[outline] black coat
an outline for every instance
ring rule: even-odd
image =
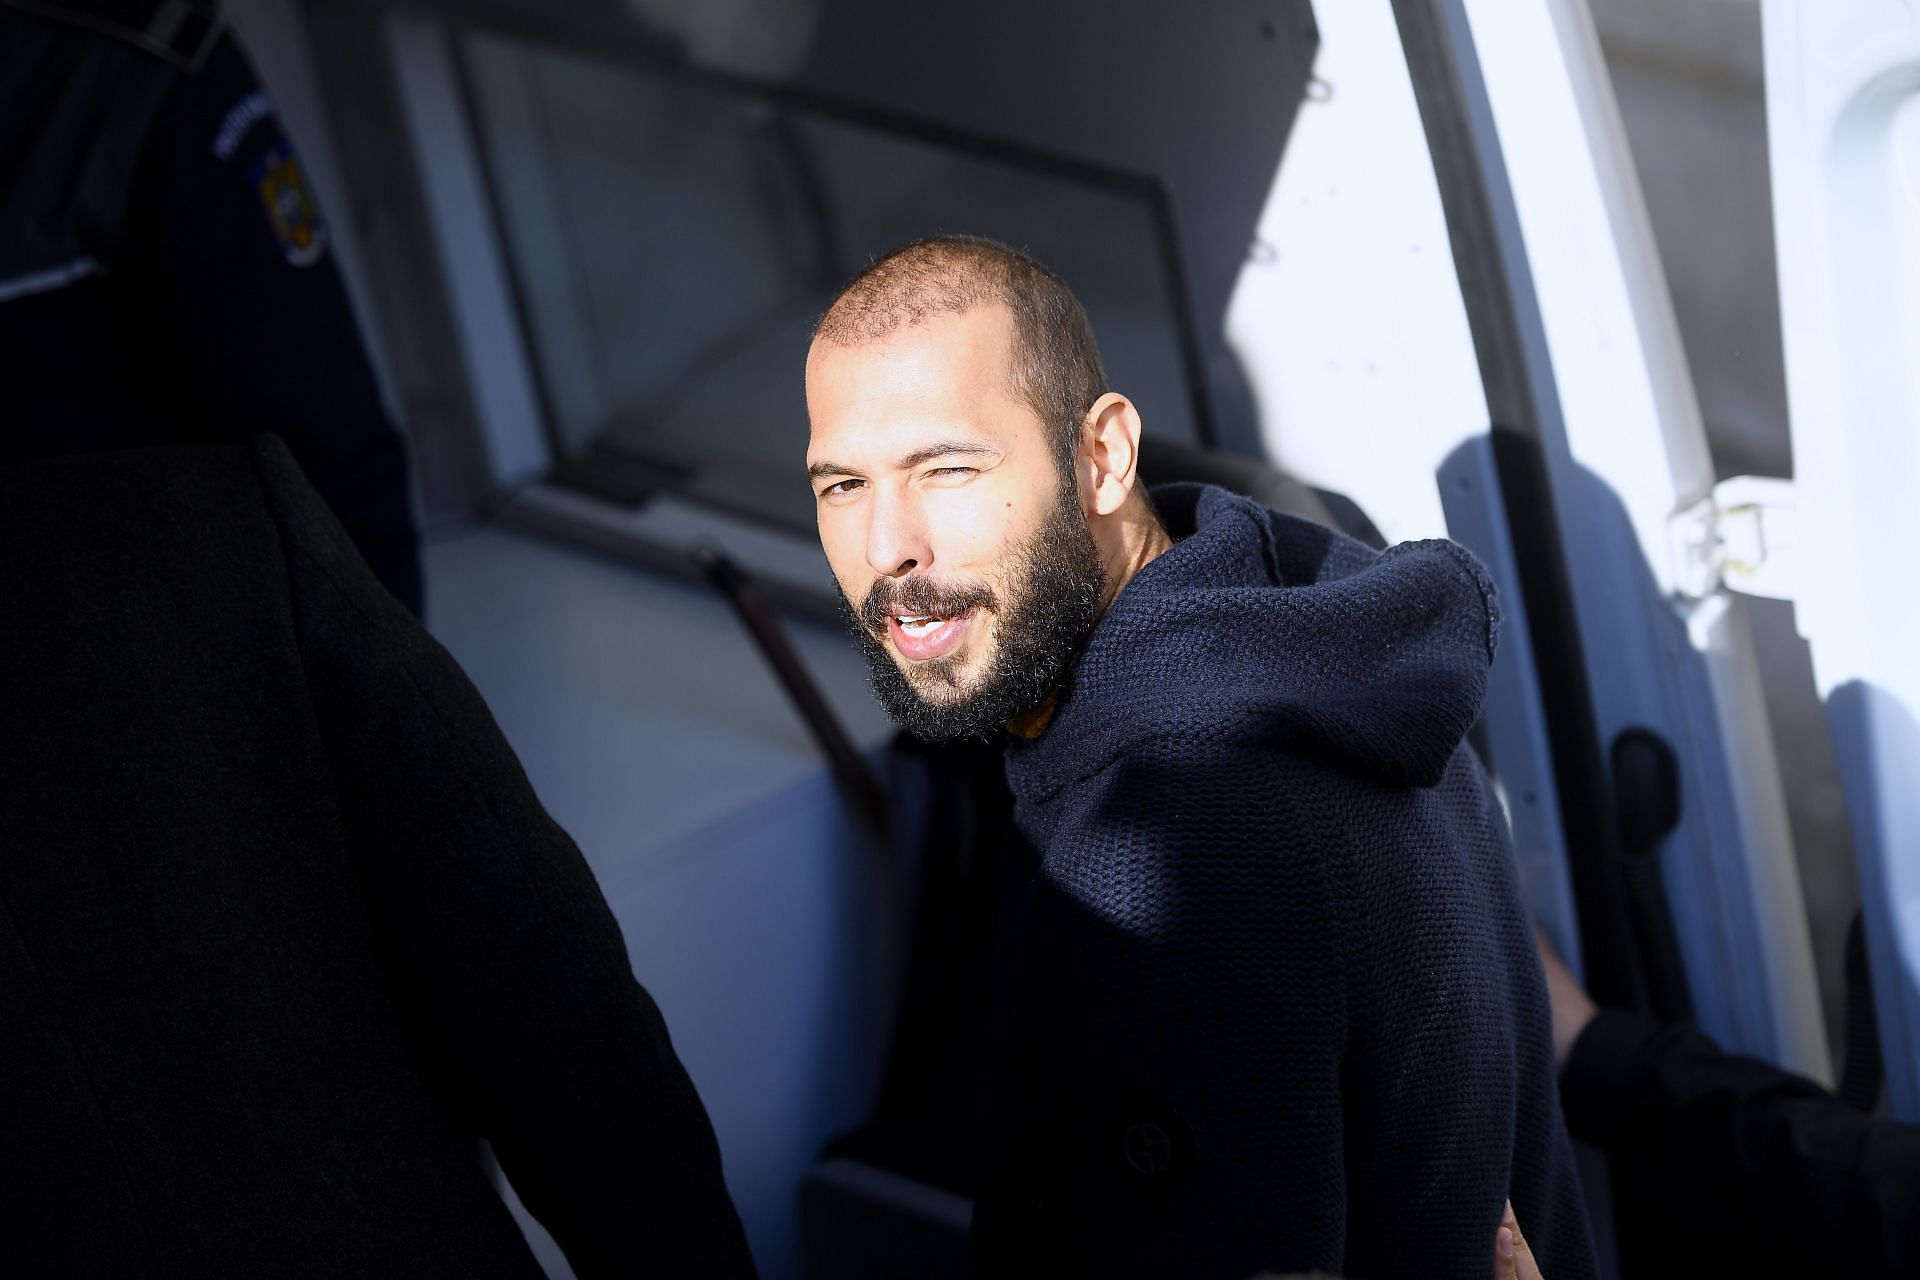
[[[739,1276],[752,1270],[709,1123],[654,1004],[634,980],[618,928],[579,852],[542,810],[505,741],[457,665],[377,583],[281,445],[106,454],[0,467],[0,1096],[0,1274],[41,1277],[539,1277],[540,1271],[479,1162],[474,1136],[488,1140],[526,1203],[586,1275]]]
[[[1816,1084],[1757,1060],[1724,1052],[1699,1032],[1609,1009],[1588,1025],[1571,1050],[1561,1081],[1568,1121],[1575,1136],[1604,1150],[1612,1168],[1622,1273],[1633,1280],[1663,1280],[1710,1275],[1844,1276],[1851,1280],[1899,1280],[1920,1275],[1920,1127],[1864,1114]]]
[[[975,1222],[982,1273],[1243,1280],[1257,1272],[1484,1280],[1507,1196],[1551,1280],[1587,1280],[1597,1265],[1555,1091],[1544,979],[1519,902],[1503,815],[1463,737],[1477,716],[1498,630],[1490,584],[1469,554],[1446,542],[1408,544],[1385,553],[1209,487],[1169,486],[1154,494],[1177,544],[1128,583],[1095,630],[1042,734],[1008,749],[1016,821],[1041,856],[1010,950],[1000,1129]]]

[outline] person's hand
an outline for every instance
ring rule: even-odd
[[[1544,1280],[1538,1264],[1520,1230],[1510,1200],[1504,1206],[1502,1222],[1496,1233],[1493,1280]],[[1249,1280],[1333,1280],[1318,1272],[1307,1275],[1282,1276],[1262,1272]]]
[[[1537,924],[1534,931],[1547,982],[1556,1070],[1564,1070],[1571,1049],[1583,1031],[1598,1013],[1598,1008],[1562,962]]]
[[[1510,1200],[1505,1206],[1502,1222],[1497,1232],[1494,1265],[1494,1280],[1544,1280],[1538,1264],[1520,1231]]]

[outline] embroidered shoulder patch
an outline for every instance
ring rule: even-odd
[[[272,108],[264,92],[255,89],[242,97],[226,114],[215,135],[212,145],[212,153],[223,162],[232,160],[240,145],[252,127],[272,114]]]
[[[289,142],[283,138],[267,150],[252,168],[252,178],[266,217],[285,258],[293,266],[304,267],[318,260],[324,252],[327,241],[326,228],[297,158]]]

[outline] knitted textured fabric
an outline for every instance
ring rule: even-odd
[[[998,1130],[974,1231],[981,1274],[1222,1277],[1323,1270],[1351,1277],[1485,1277],[1504,1198],[1508,1197],[1552,1280],[1584,1280],[1597,1268],[1555,1090],[1545,986],[1518,897],[1503,816],[1463,738],[1480,710],[1498,625],[1490,582],[1469,554],[1447,542],[1411,543],[1380,554],[1335,533],[1204,486],[1168,486],[1153,495],[1177,543],[1127,584],[1093,633],[1044,734],[1008,747],[1017,823],[1042,856],[1009,947],[996,1075]]]

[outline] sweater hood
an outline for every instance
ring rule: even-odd
[[[1444,539],[1405,543],[1382,553],[1312,522],[1274,512],[1213,486],[1182,484],[1155,488],[1153,498],[1176,545],[1144,567],[1120,592],[1096,626],[1066,683],[1047,727],[1036,739],[1011,743],[1008,774],[1018,794],[1041,802],[1147,739],[1184,734],[1276,742],[1334,766],[1400,785],[1433,786],[1479,713],[1495,648],[1499,617],[1492,584],[1477,559]]]

